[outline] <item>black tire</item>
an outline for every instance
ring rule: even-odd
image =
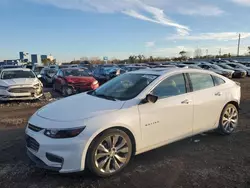
[[[235,105],[230,103],[225,106],[221,114],[220,120],[218,128],[218,132],[223,135],[228,135],[232,134],[235,130],[235,129],[238,125],[239,113],[238,109]],[[231,123],[230,122],[227,127],[226,121],[227,123],[227,114],[229,114],[231,113],[227,113],[231,110],[228,109],[233,109],[233,112],[231,114],[236,114],[235,118],[231,117],[229,118]],[[235,123],[233,122],[231,121],[235,121]]]
[[[67,91],[67,86],[62,86],[61,92],[63,97],[67,97],[68,96]]]
[[[123,170],[128,164],[131,158],[133,149],[132,143],[130,138],[124,131],[117,129],[110,129],[106,131],[105,131],[96,137],[92,142],[89,148],[88,149],[86,163],[86,165],[91,172],[96,175],[100,177],[108,177],[116,174]],[[101,143],[105,142],[104,140],[109,137],[113,137],[111,136],[120,136],[126,140],[127,144],[125,147],[128,147],[128,152],[126,155],[126,162],[120,166],[121,167],[113,172],[104,172],[98,168],[95,158],[98,147]],[[111,159],[114,163],[115,156],[111,157],[111,156],[108,157],[113,159]]]
[[[55,81],[53,84],[53,91],[57,92],[55,91],[57,91]]]

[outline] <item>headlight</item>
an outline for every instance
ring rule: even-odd
[[[65,129],[46,129],[44,133],[44,135],[45,135],[51,138],[59,139],[68,138],[72,138],[77,136],[86,128],[84,127],[79,127],[81,128]]]
[[[9,87],[4,86],[0,86],[1,91],[2,90],[5,90]]]
[[[94,85],[98,84],[98,81],[95,81],[91,84]]]

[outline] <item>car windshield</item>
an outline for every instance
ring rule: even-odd
[[[244,64],[243,65],[243,66],[248,67],[250,67],[250,64],[246,64],[248,63]]]
[[[214,65],[210,65],[212,68],[217,69],[222,69],[220,66],[216,65],[212,64]]]
[[[228,65],[224,64],[223,64],[219,65],[219,66],[225,69],[232,69],[232,67]]]
[[[26,78],[35,78],[35,76],[33,72],[29,70],[13,70],[9,71],[3,71],[1,77],[1,79],[5,79],[3,80],[10,79]]]
[[[69,70],[65,70],[63,71],[65,76],[90,76],[88,72],[84,70],[74,69],[71,70],[70,68]]]
[[[158,75],[146,74],[124,74],[122,75],[117,77],[106,83],[99,88],[93,92],[89,93],[90,94],[95,96],[113,100],[129,100],[135,97],[143,90],[153,81],[158,77]]]

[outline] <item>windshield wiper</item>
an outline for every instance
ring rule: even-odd
[[[97,91],[93,91],[92,93],[91,91],[91,95],[101,98],[107,99],[108,100],[117,101],[117,99],[115,97],[106,95],[104,94],[99,94],[95,92]]]
[[[112,96],[110,96],[102,94],[95,94],[95,96],[102,98],[104,98],[108,100],[111,100],[116,101],[117,99]]]

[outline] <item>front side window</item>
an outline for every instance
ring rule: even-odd
[[[209,88],[214,87],[214,83],[211,75],[210,74],[200,73],[189,73],[190,78],[192,85],[193,91],[197,91]]]
[[[111,80],[100,87],[93,92],[90,92],[91,95],[104,98],[111,98],[121,100],[129,100],[135,97],[140,93],[153,81],[158,77],[158,75],[144,74],[124,74]]]
[[[185,80],[183,74],[180,74],[176,75],[169,77],[164,80],[153,90],[152,94],[158,96],[159,98],[163,98],[180,95],[186,93],[186,87]]]
[[[35,76],[33,72],[29,70],[13,70],[9,71],[3,71],[1,77],[1,79],[5,80],[7,79],[11,79],[26,78],[35,78]]]

